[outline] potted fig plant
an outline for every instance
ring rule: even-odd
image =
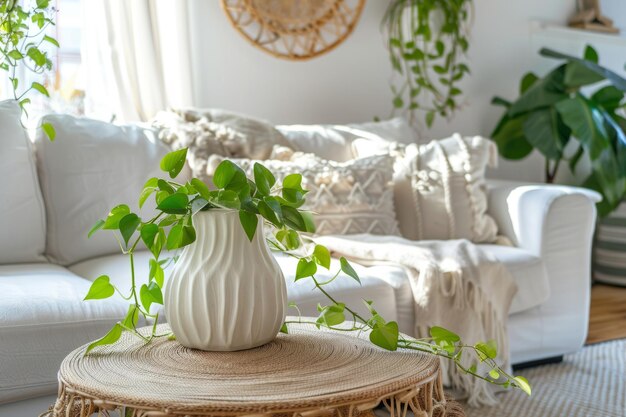
[[[599,65],[599,56],[591,46],[587,46],[582,59],[547,49],[541,49],[540,55],[565,61],[541,78],[532,73],[525,74],[520,83],[520,96],[514,103],[497,97],[492,100],[494,104],[503,105],[506,109],[492,135],[501,155],[509,159],[523,159],[536,149],[545,157],[545,178],[548,183],[554,182],[557,174],[565,166],[572,174],[585,177],[581,182],[582,186],[599,192],[603,198],[597,205],[600,218],[594,246],[594,278],[600,282],[626,286],[626,262],[622,261],[626,249],[623,241],[626,207],[623,202],[626,195],[626,119],[624,111],[626,107],[626,80],[614,72]]]
[[[477,343],[473,345],[464,344],[458,335],[442,327],[433,327],[429,339],[415,339],[399,333],[397,322],[385,320],[375,309],[372,302],[365,302],[370,315],[364,317],[349,306],[333,297],[324,287],[342,274],[360,283],[359,276],[345,258],[340,258],[340,268],[331,280],[322,283],[316,278],[317,268],[331,268],[331,257],[327,248],[305,241],[302,234],[315,231],[311,213],[301,210],[307,192],[302,186],[301,174],[288,175],[279,183],[268,169],[258,163],[254,165],[254,179],[247,178],[243,170],[229,160],[222,161],[215,171],[213,191],[196,177],[183,184],[174,181],[185,165],[187,149],[182,149],[167,154],[161,161],[161,169],[169,174],[169,178],[149,178],[139,197],[140,207],[153,195],[157,214],[149,219],[142,219],[126,205],[115,206],[105,219],[99,220],[89,232],[90,236],[101,228],[115,232],[121,249],[130,259],[131,285],[128,293],[114,286],[107,275],[99,276],[93,283],[85,299],[105,299],[117,293],[130,302],[127,314],[105,335],[88,346],[86,354],[99,346],[117,343],[123,332],[129,332],[147,342],[159,337],[175,338],[184,345],[214,350],[235,350],[270,341],[280,332],[287,333],[289,322],[308,323],[333,330],[366,332],[373,344],[387,350],[409,349],[439,356],[453,361],[461,371],[496,385],[521,389],[530,395],[530,385],[524,377],[510,375],[496,363],[497,349],[493,341]],[[275,303],[269,308],[273,313],[263,319],[263,334],[239,344],[230,342],[224,333],[205,334],[196,340],[190,336],[200,324],[220,324],[206,319],[208,304],[214,303],[217,308],[233,310],[219,299],[226,296],[225,290],[206,281],[214,280],[221,282],[234,274],[239,282],[253,286],[256,280],[264,279],[271,283],[272,297],[260,300],[243,297],[230,302],[241,303],[231,324],[246,331],[252,324],[248,317],[258,303]],[[282,273],[276,269],[273,259],[268,259],[261,222],[273,231],[267,240],[272,249],[298,258],[294,280],[309,280],[328,302],[318,306],[319,317],[311,319],[300,317],[284,322],[285,293]],[[141,286],[135,273],[133,256],[141,241],[152,253],[149,275]],[[165,264],[170,262],[162,253],[184,248],[163,295]],[[158,334],[156,325],[160,315],[151,306],[164,304],[174,334]],[[258,274],[244,272],[246,261],[266,262]],[[462,352],[468,352],[482,365],[480,370],[474,365],[468,366],[461,362]],[[199,294],[191,299],[176,286],[189,286],[192,281],[200,285],[192,289]],[[137,330],[140,317],[154,322],[151,332]],[[210,277],[200,269],[210,264],[217,277]],[[192,320],[176,317],[182,309],[196,317]],[[223,259],[233,259],[223,271],[218,270]],[[247,239],[240,238],[242,230]]]

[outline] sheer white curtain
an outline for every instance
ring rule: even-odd
[[[87,96],[87,111],[92,115],[105,119],[114,116],[119,121],[144,121],[150,119],[157,111],[170,107],[193,106],[192,69],[190,45],[188,0],[83,0],[85,21],[82,52],[85,88]]]

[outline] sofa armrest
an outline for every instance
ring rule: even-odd
[[[498,225],[499,233],[510,239],[515,246],[522,248],[541,258],[553,249],[552,244],[579,247],[586,243],[590,245],[596,218],[595,203],[601,200],[601,195],[591,190],[577,187],[543,184],[533,184],[510,181],[488,180],[488,214],[493,217]],[[580,232],[579,239],[573,240],[565,233],[568,226]]]
[[[596,218],[595,203],[601,199],[599,194],[582,188],[540,184],[531,184],[491,181],[489,185],[489,213],[497,222],[501,233],[511,239],[515,245],[541,258],[545,266],[549,282],[550,295],[548,300],[528,314],[533,314],[540,318],[538,327],[530,327],[528,332],[538,350],[543,352],[545,357],[561,355],[579,349],[583,344],[586,337],[589,315],[591,272],[591,251]]]

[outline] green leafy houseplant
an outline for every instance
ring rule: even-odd
[[[127,313],[105,336],[89,345],[86,354],[98,346],[116,343],[125,331],[148,342],[157,337],[174,337],[170,334],[157,334],[158,313],[150,314],[151,305],[163,303],[164,266],[172,260],[162,256],[164,250],[173,251],[194,243],[196,236],[193,221],[194,214],[202,210],[226,209],[238,211],[241,225],[250,240],[254,237],[258,221],[263,221],[273,228],[273,238],[267,239],[272,248],[298,258],[295,280],[309,280],[327,299],[326,305],[318,305],[319,316],[313,321],[300,316],[296,321],[284,323],[280,331],[287,333],[289,323],[308,323],[342,332],[367,331],[372,343],[384,349],[393,351],[399,348],[422,351],[452,360],[463,371],[486,381],[506,387],[516,387],[530,394],[530,386],[524,377],[509,375],[496,364],[497,349],[494,341],[472,345],[465,345],[457,334],[440,327],[432,327],[430,339],[411,339],[399,333],[397,322],[385,320],[375,309],[371,301],[364,301],[370,315],[364,317],[329,293],[324,287],[343,275],[360,283],[359,276],[345,258],[340,258],[340,269],[330,279],[323,282],[315,278],[318,268],[330,269],[331,257],[327,247],[307,242],[301,232],[314,232],[311,213],[299,209],[305,202],[306,191],[302,186],[301,174],[287,175],[280,184],[268,169],[258,163],[253,167],[254,179],[247,178],[245,172],[231,161],[225,160],[217,167],[213,179],[215,190],[210,190],[205,183],[195,178],[184,184],[174,181],[185,163],[187,148],[168,153],[161,161],[161,169],[169,174],[169,178],[149,178],[139,197],[139,207],[143,206],[152,195],[158,212],[152,219],[143,220],[126,205],[120,205],[113,208],[105,219],[98,221],[90,231],[89,236],[101,229],[114,231],[122,252],[129,256],[131,276],[131,286],[129,294],[114,286],[106,275],[98,277],[93,283],[85,299],[106,299],[117,293],[131,302]],[[152,254],[149,275],[140,286],[134,267],[134,253],[142,240]],[[139,315],[154,321],[151,334],[147,336],[137,331]],[[461,362],[462,353],[467,351],[474,355],[475,363],[467,366]],[[477,369],[480,362],[485,368],[484,374]],[[288,305],[300,313],[294,303]]]
[[[468,65],[462,59],[469,46],[468,39],[471,0],[394,0],[389,5],[382,22],[382,30],[392,66],[399,80],[391,84],[394,111],[405,111],[412,123],[415,121],[417,111],[423,111],[426,125],[430,127],[437,116],[449,118],[459,106],[462,92],[458,85],[465,75],[470,72]]]
[[[626,80],[610,70],[598,65],[598,53],[588,45],[582,59],[546,49],[540,51],[540,55],[566,61],[541,78],[532,73],[525,74],[520,83],[520,96],[514,103],[495,96],[492,103],[505,106],[506,110],[492,134],[501,155],[509,159],[522,159],[536,149],[546,158],[545,171],[546,182],[553,182],[563,161],[567,162],[570,170],[574,173],[580,161],[586,158],[591,168],[591,172],[582,185],[602,193],[603,201],[597,204],[600,215],[607,215],[623,200],[626,190],[626,119],[623,115]],[[587,93],[593,87],[593,93]]]
[[[45,86],[37,82],[33,82],[27,86],[22,86],[17,73],[18,67],[22,65],[35,74],[41,74],[52,69],[52,62],[46,51],[42,48],[42,44],[47,43],[55,47],[59,46],[57,40],[45,34],[47,28],[54,23],[51,16],[55,11],[48,0],[37,0],[30,3],[34,5],[26,7],[17,0],[0,0],[0,70],[7,72],[12,89],[13,97],[19,104],[23,112],[27,114],[26,108],[31,101],[28,95],[33,91],[48,97],[49,94]],[[50,140],[54,140],[56,135],[53,126],[49,123],[44,123],[40,126]]]

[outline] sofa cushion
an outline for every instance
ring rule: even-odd
[[[50,264],[34,264],[6,265],[0,266],[0,379],[0,403],[55,392],[57,384],[56,374],[63,358],[72,350],[104,335],[117,320],[124,315],[127,309],[125,303],[113,300],[83,301],[91,283],[79,277],[62,267]]]
[[[0,264],[45,261],[44,255],[46,230],[45,221],[45,212],[36,171],[32,146],[24,129],[21,124],[21,109],[15,100],[0,101],[0,154],[2,158],[0,165],[0,176],[3,180],[0,184],[0,228],[2,235],[0,242]]]
[[[36,138],[38,172],[46,207],[48,229],[46,254],[53,261],[62,265],[68,265],[83,260],[119,251],[119,246],[111,233],[99,232],[88,239],[87,234],[96,221],[105,217],[111,208],[120,204],[127,204],[134,211],[138,209],[138,198],[147,178],[166,175],[159,169],[160,160],[169,150],[167,146],[158,141],[150,131],[137,126],[119,126],[99,121],[63,115],[48,115],[44,119],[55,127],[57,135],[54,143],[50,143],[41,132]],[[154,211],[147,209],[141,212],[142,217],[150,216]]]
[[[388,320],[397,320],[398,316],[393,286],[380,277],[387,274],[394,274],[389,279],[394,282],[404,275],[401,268],[384,266],[366,267],[353,264],[362,282],[362,286],[351,278],[343,275],[330,284],[326,288],[331,294],[347,304],[355,307],[360,313],[367,314],[367,310],[363,303],[363,299],[374,301],[376,309]],[[127,257],[120,254],[93,259],[76,264],[69,267],[72,272],[85,278],[92,280],[103,274],[109,275],[112,283],[126,293],[130,283],[129,262]],[[296,302],[301,309],[303,315],[317,316],[317,304],[325,300],[318,291],[312,290],[311,282],[304,279],[297,282],[293,280],[298,260],[278,252],[275,256],[285,276],[288,292],[288,300]],[[135,272],[139,283],[147,282],[149,267],[150,252],[144,251],[138,251],[135,255]],[[321,282],[332,278],[332,273],[320,267],[317,276]],[[338,260],[332,259],[331,271],[335,272],[340,268]],[[297,310],[289,309],[288,314],[297,316]],[[165,269],[165,279],[169,277],[170,269]],[[405,323],[399,323],[401,328],[405,327]]]
[[[377,142],[396,142],[406,144],[416,143],[418,139],[417,135],[404,118],[397,118],[380,122],[370,122],[358,124],[338,125],[280,125],[276,128],[283,134],[293,149],[307,153],[313,153],[325,159],[343,162],[355,158],[351,144],[355,139],[364,138]]]
[[[479,245],[479,247],[494,256],[497,260],[503,264],[512,275],[518,287],[518,290],[512,301],[511,307],[509,313],[513,314],[533,308],[547,301],[550,295],[550,289],[548,275],[544,263],[542,259],[533,255],[524,249],[508,246],[488,244]]]

